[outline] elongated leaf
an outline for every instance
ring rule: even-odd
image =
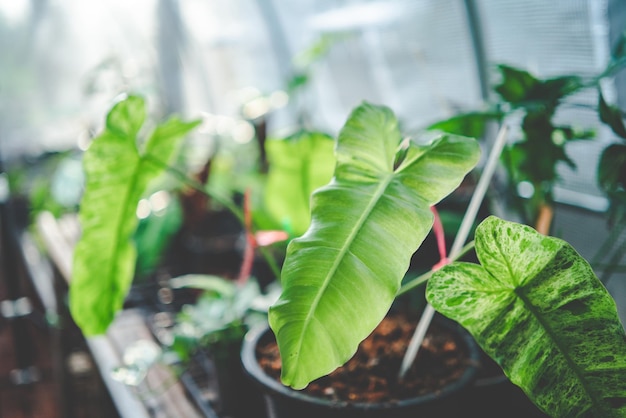
[[[599,95],[599,102],[598,109],[601,121],[608,125],[612,129],[614,133],[622,138],[626,139],[626,126],[625,126],[621,110],[618,107],[609,105],[605,100],[600,90]]]
[[[310,202],[312,191],[326,184],[332,177],[335,164],[334,151],[334,140],[327,135],[317,132],[301,132],[283,140],[271,140],[266,142],[266,150],[270,167],[265,192],[265,205],[268,211],[279,225],[288,225],[294,235],[298,236],[305,232],[310,222]]]
[[[456,115],[448,119],[436,122],[427,128],[429,130],[440,130],[448,133],[473,137],[478,138],[483,136],[488,122],[500,121],[504,116],[504,112],[500,112],[493,110],[495,111],[476,112],[472,112]]]
[[[84,155],[84,165],[86,176],[86,184],[79,215],[83,234],[75,249],[70,296],[70,309],[75,320],[86,336],[105,332],[117,311],[121,308],[131,282],[135,268],[136,254],[131,238],[137,226],[136,210],[139,199],[146,189],[149,182],[160,174],[163,169],[153,163],[147,154],[140,154],[137,148],[137,135],[145,119],[145,105],[142,97],[130,96],[114,106],[107,117],[105,129],[93,142]],[[197,122],[184,123],[177,119],[172,119],[157,128],[146,144],[146,150],[154,152],[153,156],[165,162],[170,160],[183,136],[196,126]]]
[[[460,323],[471,332],[483,349],[500,364],[511,381],[520,386],[538,406],[552,416],[565,417],[626,417],[626,339],[613,299],[595,276],[588,263],[565,241],[541,235],[529,227],[489,217],[476,230],[476,252],[481,264],[453,263],[435,273],[427,285],[427,299],[438,311]]]
[[[395,297],[412,255],[430,230],[433,220],[429,207],[454,190],[478,160],[479,147],[473,139],[454,136],[443,136],[426,146],[410,145],[398,167],[393,166],[402,140],[395,116],[388,108],[364,104],[354,110],[340,133],[336,149],[337,165],[333,181],[313,194],[311,227],[303,236],[290,242],[282,273],[283,294],[270,311],[270,324],[277,337],[282,359],[282,382],[295,388],[303,388],[313,379],[329,373],[349,359],[355,352],[358,345],[384,317]]]

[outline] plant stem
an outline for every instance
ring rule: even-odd
[[[469,204],[461,225],[453,243],[450,253],[450,258],[456,258],[463,247],[475,220],[496,168],[502,151],[506,141],[506,137],[508,130],[507,126],[503,125],[498,134],[490,153],[484,169]]]
[[[276,261],[269,252],[267,248],[259,245],[258,249],[267,262],[268,266],[276,278],[279,282],[280,284],[281,270]]]
[[[457,258],[461,252],[481,205],[498,163],[502,151],[506,141],[506,136],[508,129],[507,125],[502,125],[491,150],[480,179],[473,194],[450,252],[450,258]],[[403,366],[400,371],[398,379],[402,380],[404,376],[413,363],[418,353],[423,341],[425,335],[434,315],[435,311],[432,305],[428,304],[424,311],[409,345],[416,347],[414,353],[407,351],[403,360]]]
[[[190,178],[183,172],[171,166],[151,155],[145,155],[144,158],[164,169],[169,173],[173,175],[183,183],[202,194],[214,199],[226,208],[238,219],[241,224],[245,227],[245,221],[243,211],[238,207],[228,198],[223,196],[216,191]],[[265,247],[259,247],[259,251],[265,259],[276,278],[280,280],[280,269],[276,261],[271,255]]]
[[[402,286],[398,292],[398,296],[402,295],[419,286],[427,282],[434,272],[435,271],[431,270],[409,281]],[[457,257],[449,259],[452,262],[456,261],[464,256],[470,251],[474,248],[474,241],[471,241],[464,246],[459,253]]]
[[[174,176],[183,183],[202,194],[215,200],[228,209],[233,215],[237,217],[241,224],[244,225],[244,215],[242,210],[238,207],[229,199],[213,189],[194,180],[188,177],[186,173],[170,165],[151,155],[145,154],[143,158],[157,165]]]
[[[549,235],[554,215],[554,211],[553,206],[547,203],[544,203],[539,206],[538,213],[535,224],[535,229],[539,232],[544,235]]]

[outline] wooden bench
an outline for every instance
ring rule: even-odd
[[[156,365],[150,368],[146,377],[137,387],[132,387],[113,379],[111,372],[117,367],[124,366],[123,356],[126,349],[141,339],[155,341],[146,323],[144,315],[138,309],[121,310],[105,335],[86,338],[87,345],[97,365],[106,386],[121,417],[126,418],[189,418],[202,417],[196,406],[187,398],[183,387],[171,369],[164,365]],[[47,255],[67,284],[71,283],[72,257],[73,248],[81,233],[76,216],[66,216],[57,220],[49,213],[41,213],[36,220],[36,228],[46,250]]]

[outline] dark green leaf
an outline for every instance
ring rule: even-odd
[[[428,127],[427,130],[439,130],[448,133],[477,138],[483,137],[487,123],[493,121],[500,121],[504,116],[504,114],[500,112],[471,112],[469,113],[457,115],[446,120],[440,121],[433,124]]]
[[[612,144],[605,149],[601,156],[598,167],[598,183],[600,187],[607,195],[611,202],[610,216],[613,221],[620,220],[623,213],[626,213],[626,145],[622,144]]]
[[[605,123],[610,126],[614,133],[622,138],[626,138],[626,126],[625,126],[621,110],[617,107],[608,105],[605,100],[601,92],[599,94],[599,113],[601,121]]]
[[[540,80],[526,71],[505,65],[498,66],[502,76],[501,83],[495,87],[495,91],[501,96],[503,100],[516,105],[541,106],[554,107],[559,100],[583,87],[583,83],[580,77],[568,75],[544,80]]]
[[[527,100],[529,92],[539,84],[539,80],[538,80],[528,72],[505,65],[499,65],[498,68],[501,74],[502,78],[501,82],[494,89],[502,98],[504,100],[511,103],[519,103]]]
[[[509,378],[523,389],[530,399],[552,417],[626,417],[626,335],[618,317],[615,302],[594,274],[588,263],[565,241],[541,235],[529,227],[489,217],[476,230],[476,252],[481,264],[453,263],[436,272],[427,285],[427,298],[438,311],[460,323],[469,330],[487,354],[499,363]]]
[[[430,207],[455,189],[479,159],[479,147],[474,139],[449,135],[443,136],[428,145],[420,146],[411,143],[405,157],[398,167],[393,166],[402,141],[396,117],[388,108],[364,104],[354,110],[340,133],[336,150],[337,164],[333,181],[313,194],[311,226],[305,235],[290,242],[282,273],[283,292],[280,299],[270,310],[269,322],[276,335],[283,361],[282,381],[295,388],[303,388],[313,379],[329,373],[349,359],[355,352],[358,345],[382,319],[393,302],[412,255],[430,231],[433,219]]]
[[[625,58],[626,58],[626,32],[623,32],[614,46],[612,50],[611,55],[613,60],[619,60]]]

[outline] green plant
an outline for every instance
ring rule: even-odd
[[[84,167],[86,175],[85,191],[80,206],[81,238],[75,248],[72,280],[70,288],[70,306],[73,317],[86,335],[101,334],[105,331],[122,305],[131,283],[135,269],[136,251],[131,239],[138,222],[136,215],[137,204],[150,183],[164,172],[164,166],[174,155],[182,138],[200,122],[184,122],[175,117],[156,127],[145,143],[139,144],[138,135],[145,121],[145,103],[139,96],[129,96],[115,105],[107,116],[105,129],[92,143],[84,156]]]
[[[626,229],[626,127],[624,123],[622,111],[618,107],[607,104],[601,92],[599,96],[599,113],[601,121],[608,125],[621,141],[609,145],[602,151],[597,171],[597,178],[598,184],[609,200],[608,218],[611,231],[604,243],[599,248],[591,262],[593,267],[603,270],[601,279],[605,284],[617,270],[626,250],[626,239],[619,243],[621,237]],[[603,266],[599,263],[604,259],[608,260]]]
[[[567,417],[589,416],[606,417],[626,417],[626,386],[623,379],[626,366],[626,335],[618,317],[615,302],[594,274],[588,263],[565,241],[541,235],[530,227],[491,217],[485,220],[476,231],[475,248],[480,264],[458,262],[445,266],[431,277],[427,286],[427,299],[438,311],[460,323],[469,330],[484,350],[499,363],[511,381],[523,388],[531,400],[552,416]]]
[[[231,280],[215,276],[197,275],[188,275],[171,279],[170,284],[174,289],[181,288],[188,288],[201,289],[203,293],[194,304],[185,305],[177,316],[174,332],[174,339],[172,348],[182,360],[187,360],[191,352],[201,347],[208,348],[218,345],[227,347],[240,342],[247,330],[255,324],[266,320],[267,309],[274,300],[278,287],[272,286],[266,294],[262,292],[257,282],[253,279],[247,280],[245,284],[239,285]]]
[[[87,182],[78,213],[83,233],[74,253],[73,278],[70,290],[70,308],[77,323],[86,335],[102,334],[122,306],[134,276],[141,277],[153,273],[171,238],[181,227],[185,213],[192,211],[192,219],[202,217],[208,210],[205,200],[209,198],[230,210],[245,228],[248,244],[244,257],[253,256],[255,247],[264,255],[271,268],[278,277],[278,267],[266,248],[267,234],[261,238],[256,236],[257,229],[288,227],[292,233],[300,233],[308,227],[309,195],[312,190],[330,179],[334,162],[332,155],[333,141],[324,134],[304,131],[283,140],[272,140],[265,142],[270,165],[268,174],[254,176],[248,187],[255,190],[257,196],[265,195],[265,200],[254,209],[246,196],[245,210],[241,210],[228,193],[222,193],[206,183],[211,168],[209,163],[196,181],[171,164],[184,137],[198,125],[200,121],[185,122],[174,117],[161,124],[144,140],[142,128],[146,117],[144,99],[131,95],[116,103],[107,116],[104,131],[94,140],[82,159]],[[181,190],[181,184],[193,190],[189,206],[181,208],[186,202]],[[232,173],[218,173],[211,177],[232,177]],[[247,258],[243,264],[250,270],[253,261]],[[275,233],[269,240],[273,243],[279,241]]]
[[[408,266],[408,260],[432,226],[433,218],[429,207],[451,192],[478,160],[479,151],[475,140],[447,134],[426,145],[403,141],[393,113],[387,108],[364,104],[354,110],[340,133],[336,146],[337,164],[332,182],[313,194],[312,223],[306,234],[290,243],[282,274],[283,293],[277,303],[270,308],[269,321],[277,339],[283,363],[282,382],[297,389],[305,387],[313,379],[329,373],[352,356],[358,345],[382,319],[401,290],[400,284]],[[486,350],[542,409],[559,416],[626,416],[625,390],[622,383],[626,362],[626,339],[613,301],[585,262],[563,241],[543,237],[524,226],[490,218],[477,231],[477,253],[487,272],[479,275],[471,264],[455,264],[436,273],[434,283],[429,283],[428,296],[436,308],[466,325]],[[573,396],[561,386],[561,376],[566,376],[571,388],[586,390],[588,396]],[[471,273],[455,282],[465,268]],[[580,356],[597,349],[601,355]],[[523,340],[528,349],[516,351]],[[552,361],[536,366],[549,355]],[[605,380],[598,385],[599,374]]]
[[[599,102],[598,111],[600,119],[611,127],[617,135],[623,138],[626,133],[621,122],[621,111],[606,104],[601,92],[601,82],[610,79],[626,65],[626,36],[622,35],[611,52],[611,56],[603,71],[594,76],[584,77],[570,74],[546,79],[541,79],[524,70],[501,64],[496,67],[502,79],[493,88],[496,98],[486,103],[487,110],[472,111],[458,114],[448,119],[436,122],[426,128],[479,138],[483,136],[488,123],[514,119],[521,116],[521,137],[504,150],[502,159],[508,174],[510,196],[523,222],[537,226],[540,232],[548,233],[554,202],[554,187],[559,181],[557,167],[563,163],[575,170],[576,166],[566,152],[568,142],[579,140],[592,139],[595,135],[594,131],[570,125],[558,125],[554,120],[556,112],[566,106],[572,106],[595,109],[588,105],[565,102],[566,98],[585,89],[596,88],[599,92]],[[623,196],[619,192],[619,173],[624,173],[623,149],[616,143],[606,149],[598,166],[598,181],[613,203],[609,215],[613,219],[624,212]]]
[[[566,153],[566,145],[572,141],[592,138],[595,132],[568,125],[561,125],[554,122],[554,116],[565,98],[587,87],[595,86],[600,78],[588,80],[572,75],[567,75],[545,79],[541,79],[524,70],[505,65],[497,65],[502,80],[493,89],[499,99],[488,105],[489,109],[485,111],[474,111],[457,115],[449,119],[433,123],[428,129],[437,130],[475,137],[482,137],[489,122],[515,118],[521,115],[521,127],[522,137],[505,148],[502,158],[508,173],[509,187],[523,221],[529,224],[536,224],[542,210],[554,206],[554,188],[558,181],[557,167],[559,163],[564,163],[573,168],[577,167]],[[519,197],[519,190],[525,199]]]
[[[411,256],[429,232],[433,218],[429,208],[456,188],[466,174],[478,161],[479,151],[477,143],[472,139],[447,135],[428,145],[420,146],[403,140],[395,117],[390,109],[364,104],[354,110],[339,135],[336,147],[337,166],[332,182],[313,194],[311,227],[306,234],[290,243],[283,268],[281,281],[283,292],[280,300],[270,309],[269,320],[277,338],[283,361],[283,383],[300,389],[316,378],[330,372],[352,356],[360,343],[382,319],[396,296]],[[384,252],[384,257],[372,256]]]

